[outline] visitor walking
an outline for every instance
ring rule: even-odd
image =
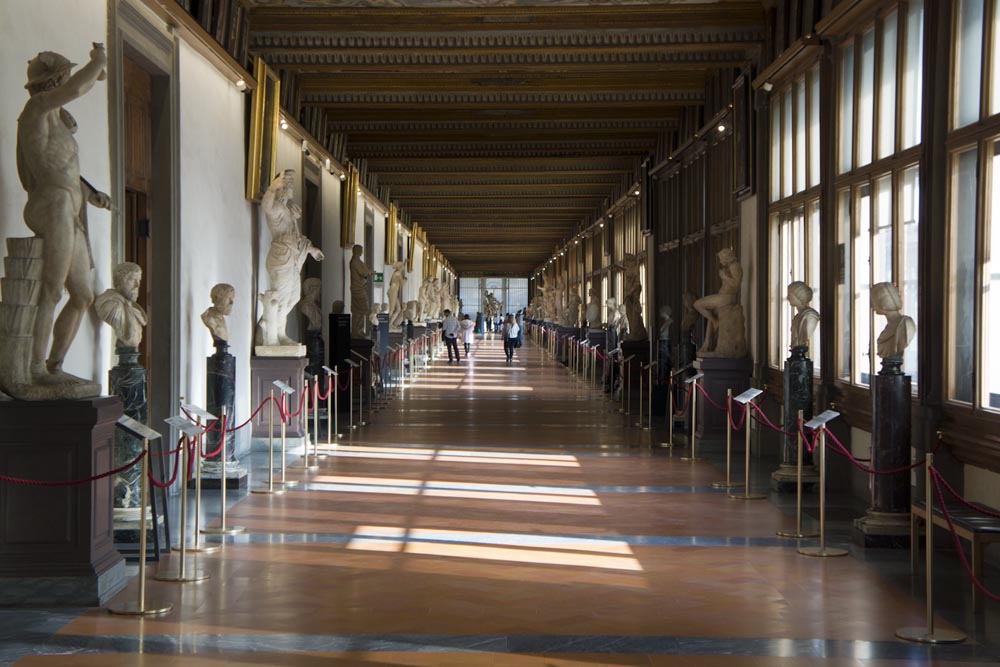
[[[444,312],[445,317],[442,323],[442,337],[448,351],[448,362],[452,363],[452,351],[454,349],[455,361],[461,362],[460,352],[457,341],[457,337],[460,327],[458,320],[452,313],[450,309],[446,309]]]
[[[507,363],[512,363],[514,351],[517,346],[518,336],[520,332],[520,328],[515,320],[513,315],[508,314],[506,320],[503,325],[502,330],[504,347]]]
[[[474,341],[474,332],[475,324],[466,313],[460,323],[465,352],[467,357],[469,356],[470,347]]]

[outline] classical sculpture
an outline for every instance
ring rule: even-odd
[[[212,287],[210,294],[212,305],[201,314],[202,321],[211,333],[214,341],[221,341],[228,342],[229,338],[228,326],[225,318],[231,314],[234,302],[235,289],[231,284],[219,283]]]
[[[352,338],[363,338],[367,330],[368,316],[370,306],[368,296],[368,283],[373,271],[365,263],[363,259],[363,246],[354,244],[352,251],[353,254],[349,264],[350,274],[351,307],[352,323]]]
[[[323,317],[320,304],[322,285],[321,279],[315,277],[306,279],[302,284],[303,292],[302,298],[298,304],[299,310],[305,317],[307,321],[306,331],[311,332],[322,331],[322,319]]]
[[[389,285],[388,292],[388,297],[390,324],[391,327],[398,327],[404,317],[404,305],[402,301],[402,290],[406,279],[405,266],[405,262],[398,261],[392,264],[393,272]]]
[[[136,348],[142,339],[143,329],[147,322],[145,311],[136,303],[139,294],[142,272],[141,267],[131,262],[123,262],[116,267],[113,276],[113,289],[107,290],[95,299],[94,307],[100,319],[112,327],[120,346]]]
[[[339,315],[344,313],[345,305],[342,300],[335,300],[331,306],[331,314],[335,314]]]
[[[659,340],[669,340],[670,336],[670,329],[673,321],[672,316],[672,308],[668,305],[663,305],[659,310],[660,325],[659,330]]]
[[[598,301],[597,290],[591,287],[588,292],[589,300],[586,306],[585,317],[589,328],[594,329],[600,329],[602,325],[600,304]]]
[[[419,302],[415,300],[408,301],[404,312],[406,320],[412,323],[416,321],[419,310]]]
[[[428,291],[430,284],[430,277],[425,277],[418,290],[418,298],[417,296],[418,305],[417,320],[423,320],[430,316],[426,314],[427,309]]]
[[[913,319],[900,313],[903,305],[897,289],[892,283],[882,282],[874,285],[871,290],[871,300],[872,308],[877,314],[885,316],[887,320],[886,326],[879,335],[876,342],[877,355],[883,360],[884,366],[891,362],[900,363],[905,350],[909,346],[916,334],[916,326]]]
[[[582,300],[578,293],[575,291],[569,295],[566,308],[564,312],[562,325],[569,327],[576,327],[579,323],[580,312],[582,304]]]
[[[637,254],[627,254],[624,259],[624,286],[623,299],[628,325],[628,335],[626,341],[640,341],[648,338],[642,315],[641,297],[642,293],[642,286],[639,275],[639,258]]]
[[[71,75],[74,64],[60,54],[42,51],[28,63],[26,88],[30,96],[18,118],[16,156],[18,175],[28,197],[22,216],[35,239],[9,239],[5,299],[0,315],[5,340],[0,341],[0,386],[16,398],[31,400],[82,398],[99,394],[99,384],[69,374],[61,369],[67,352],[93,299],[92,278],[93,261],[89,245],[85,205],[111,209],[110,196],[95,189],[80,176],[76,134],[78,124],[63,106],[87,93],[97,81],[105,79],[106,55],[103,44],[94,43],[88,63]],[[70,296],[57,319],[55,310],[65,289]]]
[[[745,330],[745,320],[740,300],[740,292],[743,274],[742,268],[733,250],[725,247],[717,254],[721,267],[719,274],[722,281],[722,286],[717,294],[704,296],[693,303],[693,308],[708,320],[704,343],[697,353],[703,357],[742,358],[747,352]]]
[[[791,336],[790,347],[794,349],[798,347],[808,348],[813,334],[820,320],[820,314],[809,305],[813,297],[813,290],[804,281],[794,281],[787,287],[787,297],[790,305],[797,310],[791,322]]]
[[[324,255],[299,231],[300,208],[293,200],[294,170],[288,169],[275,179],[262,197],[261,205],[272,239],[265,263],[268,274],[270,287],[265,296],[266,303],[259,327],[257,344],[267,346],[299,346],[286,335],[287,317],[301,297],[300,269],[309,255],[317,261],[323,261]]]
[[[617,301],[614,297],[611,297],[606,300],[605,306],[607,310],[606,321],[609,328],[617,328],[619,313]]]
[[[693,330],[698,321],[698,314],[694,307],[696,296],[690,292],[684,292],[682,295],[682,302],[684,309],[684,313],[680,324],[682,338],[693,338]]]

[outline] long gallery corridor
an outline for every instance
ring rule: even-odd
[[[738,504],[710,486],[720,471],[708,463],[688,463],[662,450],[652,453],[638,442],[642,430],[623,427],[615,404],[576,379],[528,341],[508,367],[498,340],[481,340],[459,365],[440,358],[370,425],[356,432],[283,496],[247,495],[232,508],[231,521],[248,527],[248,534],[231,537],[222,552],[200,556],[199,564],[212,578],[196,586],[150,582],[148,596],[175,604],[172,613],[144,620],[111,616],[102,609],[49,618],[49,623],[68,622],[16,665],[221,665],[598,665],[827,666],[924,664],[932,655],[946,659],[932,664],[992,663],[994,656],[973,644],[932,649],[894,641],[895,628],[923,622],[922,607],[854,558],[812,559],[797,555],[794,542],[775,538],[775,530],[789,526],[790,518],[769,502]],[[135,596],[135,580],[117,599]]]

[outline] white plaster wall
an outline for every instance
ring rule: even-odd
[[[757,195],[744,199],[740,204],[740,261],[744,271],[741,300],[744,306],[745,321],[748,328],[748,339],[750,354],[755,360],[766,358],[766,351],[759,347],[757,328],[750,324],[763,314],[757,302],[757,287],[762,274],[767,274],[757,269],[754,261],[757,251]]]
[[[411,292],[408,300],[414,300],[418,298],[419,294],[419,289],[422,284],[424,279],[423,272],[423,268],[424,248],[422,243],[417,243],[414,258],[414,270],[408,282]]]
[[[374,283],[374,293],[375,301],[379,308],[376,312],[381,312],[379,304],[388,302],[387,294],[388,282],[390,276],[386,274],[385,255],[385,217],[388,213],[375,206],[374,231],[374,235],[375,249],[373,249],[373,271],[383,273],[383,284]]]
[[[0,3],[0,81],[8,98],[0,107],[0,238],[32,236],[23,221],[22,212],[27,197],[20,184],[16,164],[16,121],[29,95],[24,89],[27,62],[42,50],[55,50],[80,65],[88,62],[93,41],[108,44],[106,3],[98,0],[34,0],[30,2],[9,0]],[[78,123],[79,162],[81,175],[101,191],[110,192],[110,170],[108,84],[100,81],[85,95],[66,107]],[[68,372],[100,382],[104,392],[108,392],[107,373],[113,360],[111,331],[92,312],[84,319],[63,366]],[[111,286],[111,212],[88,207],[88,218],[90,241],[95,263],[94,280],[96,294]],[[6,243],[0,249],[0,255],[6,256]],[[58,314],[65,302],[65,297],[56,309]]]
[[[1000,475],[991,471],[969,465],[964,465],[964,497],[969,500],[982,503],[995,508],[1000,508]]]
[[[252,209],[245,196],[244,143],[244,96],[212,65],[183,41],[179,44],[180,116],[180,278],[180,325],[181,394],[196,404],[204,405],[206,398],[205,358],[214,352],[210,334],[199,317],[210,304],[210,289],[215,283],[224,282],[234,285],[236,292],[233,314],[228,318],[231,352],[236,358],[236,417],[243,422],[250,414],[250,368],[255,290],[252,281]],[[244,440],[242,431],[237,445],[242,452]]]

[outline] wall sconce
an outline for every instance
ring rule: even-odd
[[[247,86],[245,81],[243,78],[239,78],[235,83],[235,85],[240,92],[247,92]]]
[[[279,125],[282,130],[286,130],[288,129],[288,125],[287,121],[283,118],[279,121]]]

